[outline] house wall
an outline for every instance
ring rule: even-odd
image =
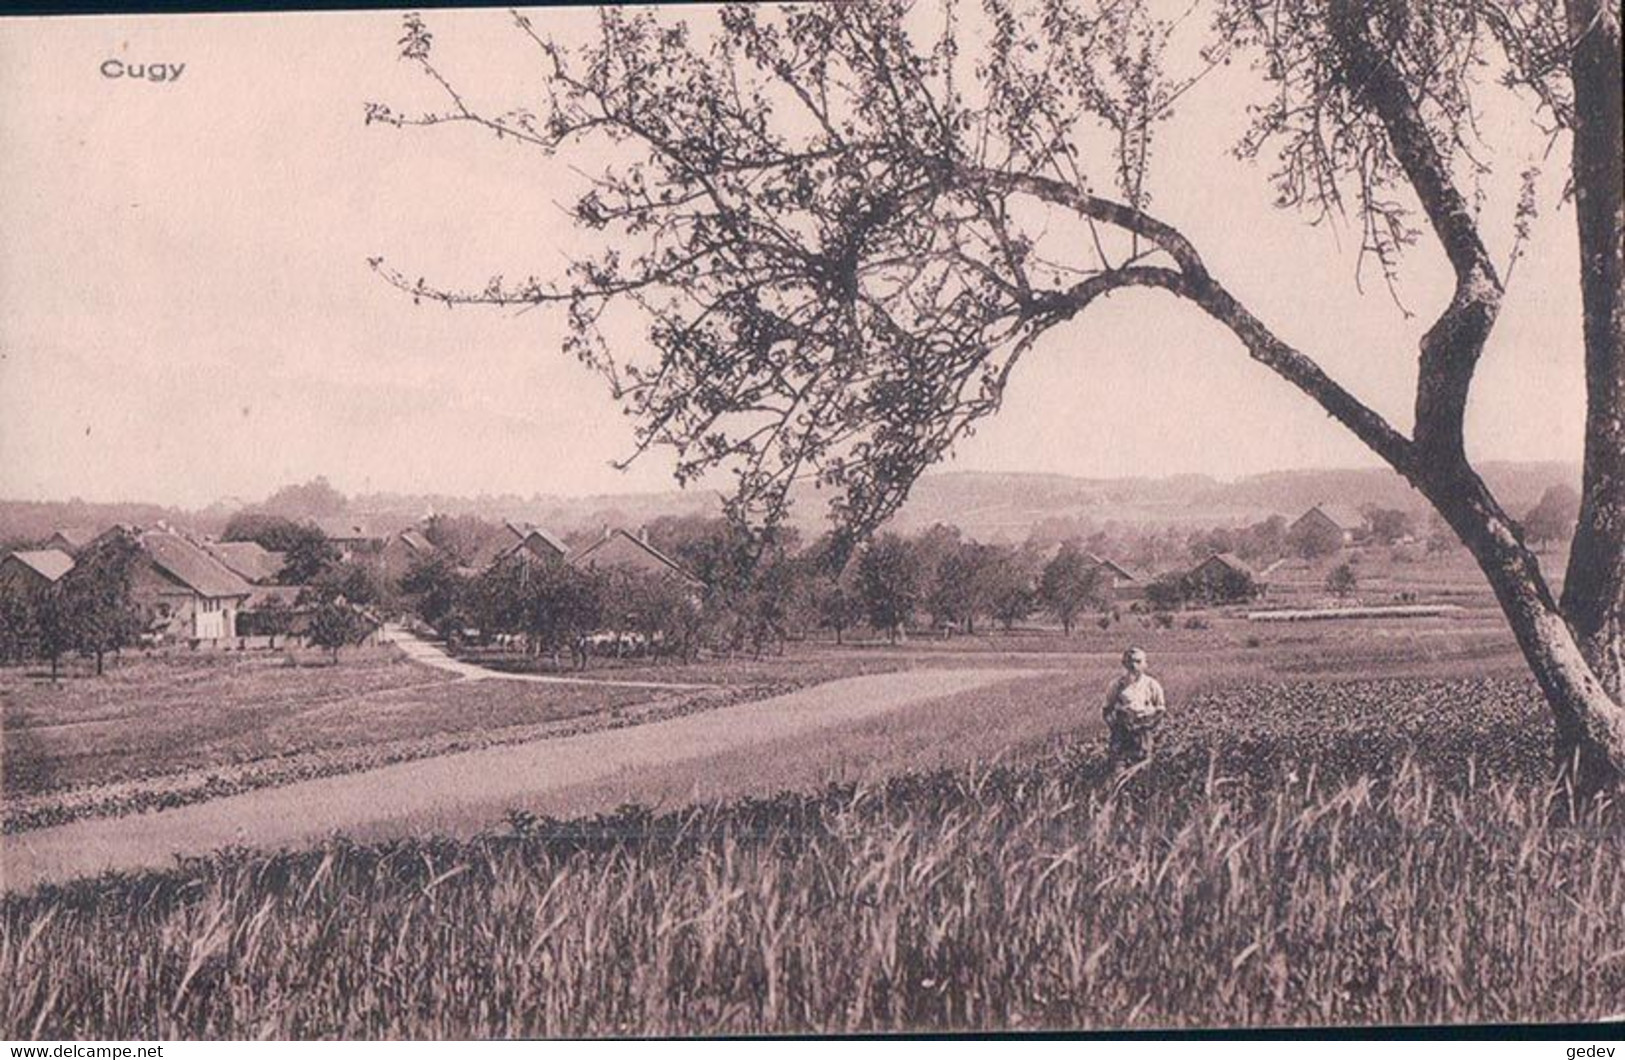
[[[241,602],[231,598],[205,598],[172,578],[150,561],[137,562],[132,575],[131,598],[151,624],[168,637],[185,640],[227,638],[236,636],[236,617]]]

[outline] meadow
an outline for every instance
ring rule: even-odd
[[[1545,706],[1493,616],[1265,628],[1226,614],[1165,629],[1133,625],[851,645],[793,644],[783,657],[720,658],[683,669],[685,679],[720,684],[718,703],[769,689],[897,668],[1016,667],[1031,675],[826,730],[595,782],[443,836],[335,840],[308,850],[222,850],[163,871],[80,880],[0,897],[0,973],[5,1037],[472,1037],[1462,1023],[1625,1018],[1625,822],[1617,805],[1556,825],[1566,794],[1548,787]],[[103,771],[163,770],[176,760],[219,770],[218,753],[259,753],[266,732],[296,732],[298,746],[364,752],[364,732],[414,733],[424,754],[488,732],[540,739],[548,726],[631,722],[659,705],[625,689],[448,682],[382,654],[358,654],[339,667],[305,668],[243,660],[153,662],[113,670],[123,696],[74,680],[55,690],[11,676],[6,692],[8,814],[16,804],[10,754],[20,722],[121,724],[134,733],[165,710],[208,710],[197,689],[252,688],[264,706],[163,753],[138,739],[123,756],[84,745]],[[1106,769],[1097,700],[1127,637],[1147,643],[1174,705],[1155,764],[1124,779]]]
[[[1459,635],[1397,676],[1361,674],[1357,653],[1296,641],[1302,651],[1216,656],[1207,671],[1165,646],[1179,707],[1154,766],[1116,781],[1104,768],[1098,721],[1076,712],[1061,726],[1040,690],[1074,701],[1094,690],[1073,665],[1027,681],[1019,703],[966,696],[889,722],[706,765],[707,798],[694,802],[681,776],[636,778],[595,795],[643,802],[567,818],[518,809],[469,840],[428,837],[277,853],[226,850],[166,872],[85,880],[0,899],[0,961],[7,1037],[448,1037],[1513,1022],[1625,1016],[1625,822],[1607,806],[1577,824],[1552,824],[1543,707],[1531,682],[1476,637]],[[947,743],[975,720],[968,759],[948,766]],[[829,771],[837,743],[863,765],[840,779]]]
[[[611,671],[590,671],[582,677],[715,685],[691,692],[584,684],[469,683],[405,660],[392,647],[347,648],[336,666],[318,653],[235,651],[129,653],[97,678],[77,662],[58,683],[23,667],[0,668],[0,734],[4,741],[4,831],[13,832],[74,820],[158,809],[437,755],[557,737],[701,711],[855,675],[918,669],[992,667],[1053,672],[1056,679],[1024,685],[1019,703],[984,695],[929,711],[911,711],[905,724],[876,723],[824,747],[796,745],[797,775],[814,781],[848,779],[854,762],[868,778],[910,769],[994,760],[1019,746],[1088,722],[1125,642],[1146,644],[1171,695],[1180,701],[1207,689],[1289,678],[1340,679],[1374,672],[1425,677],[1483,672],[1522,672],[1504,628],[1492,614],[1305,630],[1265,626],[1216,611],[1161,629],[1141,615],[1071,633],[1038,627],[949,637],[915,637],[898,646],[874,639],[838,645],[826,640],[791,643],[783,653],[712,658],[689,666],[628,660]],[[785,769],[778,763],[732,769],[755,785],[725,783],[728,794],[759,792]],[[626,779],[639,793],[655,786],[669,797],[676,769]],[[717,790],[714,773],[695,778],[695,789]],[[877,728],[890,734],[885,742],[866,736]],[[603,808],[598,798],[570,807]]]

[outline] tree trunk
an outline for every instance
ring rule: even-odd
[[[1588,660],[1540,573],[1537,559],[1519,538],[1514,522],[1501,510],[1480,478],[1464,467],[1453,473],[1431,477],[1420,485],[1475,557],[1495,593],[1526,660],[1553,711],[1555,724],[1554,749],[1559,776],[1572,783],[1575,794],[1585,798],[1618,785],[1625,776],[1625,708],[1612,696]]]
[[[1616,702],[1625,701],[1625,159],[1625,133],[1622,129],[1621,42],[1619,11],[1614,0],[1569,0],[1568,21],[1575,47],[1569,63],[1574,90],[1575,123],[1572,167],[1579,241],[1588,408],[1586,422],[1582,502],[1563,591],[1563,610],[1590,665]]]

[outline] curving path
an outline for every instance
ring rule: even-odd
[[[507,810],[567,786],[608,778],[622,771],[696,759],[876,715],[972,689],[1042,674],[1031,670],[957,669],[919,670],[845,678],[773,698],[635,726],[525,744],[470,751],[256,791],[153,813],[83,821],[0,837],[0,889],[14,890],[114,869],[123,871],[171,866],[176,855],[197,855],[228,846],[274,848],[304,845],[338,832],[368,838],[430,833],[462,834],[498,825]]]

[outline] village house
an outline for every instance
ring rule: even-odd
[[[476,573],[507,557],[514,556],[537,562],[554,562],[568,560],[569,549],[556,535],[527,522],[506,520],[498,531],[485,541],[470,560],[468,571]]]
[[[13,551],[0,560],[0,589],[31,595],[50,590],[74,565],[74,558],[64,551],[56,548]]]
[[[57,529],[48,540],[43,543],[42,548],[58,550],[71,556],[75,556],[97,538],[98,534],[94,529],[83,527]]]
[[[379,563],[386,577],[392,581],[397,581],[413,567],[432,557],[437,550],[422,531],[414,527],[408,527],[390,538],[379,554]]]
[[[570,549],[555,536],[544,529],[526,524],[519,526],[509,523],[507,529],[519,535],[519,539],[504,555],[517,556],[533,562],[562,562],[566,560]]]
[[[1112,600],[1129,600],[1140,599],[1145,596],[1145,586],[1142,580],[1125,568],[1114,561],[1089,553],[1085,553],[1087,560],[1104,575]]]
[[[254,541],[238,541],[224,542],[206,541],[199,543],[207,552],[222,564],[248,582],[258,585],[272,583],[280,573],[286,561],[285,553],[268,550]]]
[[[237,636],[236,617],[254,592],[253,586],[198,545],[170,529],[154,529],[135,533],[132,538],[139,547],[139,558],[132,573],[132,599],[148,619],[152,630],[173,637],[190,640],[213,640]]]
[[[1258,574],[1244,561],[1232,553],[1215,553],[1189,570],[1185,577],[1188,594],[1192,599],[1214,603],[1238,602],[1262,594],[1265,587]]]
[[[1323,527],[1338,534],[1345,545],[1352,544],[1364,537],[1368,530],[1368,522],[1360,512],[1348,506],[1331,503],[1321,503],[1312,507],[1291,524],[1288,530],[1289,537],[1297,537]]]
[[[675,577],[693,589],[703,588],[703,583],[673,559],[648,543],[646,530],[634,535],[623,529],[608,530],[598,541],[581,551],[571,562],[576,566],[591,570],[622,570]]]
[[[311,521],[338,551],[340,559],[347,562],[363,557],[376,555],[384,547],[384,541],[362,521],[349,516],[314,517]]]

